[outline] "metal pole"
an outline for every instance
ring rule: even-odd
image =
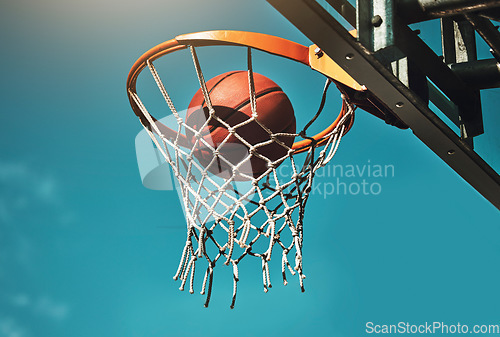
[[[355,28],[356,26],[356,11],[355,7],[350,4],[347,0],[326,0],[339,14]]]
[[[399,15],[404,19],[406,23],[412,23],[429,20],[437,18],[462,14],[477,11],[500,7],[500,2],[497,0],[397,0],[397,10]]]
[[[451,64],[449,65],[452,71],[468,85],[476,89],[481,89],[500,88],[500,64],[494,59],[487,59],[485,60],[474,61],[468,62]]]
[[[477,60],[477,52],[474,28],[471,23],[464,19],[463,16],[457,16],[453,18],[447,17],[441,19],[442,39],[444,62],[448,64],[455,63],[469,62]],[[467,142],[472,148],[473,144],[473,137],[477,136],[484,133],[480,94],[478,89],[468,88],[470,96],[467,100],[471,105],[465,106],[463,105],[459,106],[459,125],[462,139]]]
[[[490,47],[491,48],[491,52],[496,59],[500,62],[500,33],[494,25],[490,21],[486,19],[473,14],[464,14],[465,18],[472,24],[474,28]]]

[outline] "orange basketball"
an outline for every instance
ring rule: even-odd
[[[201,90],[197,90],[189,105],[186,117],[186,124],[194,129],[201,132],[201,137],[215,148],[221,156],[228,160],[232,165],[236,165],[248,156],[252,156],[239,170],[243,173],[258,177],[268,169],[268,162],[255,154],[262,155],[279,165],[279,159],[287,155],[288,149],[279,144],[275,139],[280,141],[290,148],[294,141],[294,137],[280,136],[273,138],[271,143],[256,148],[254,153],[249,153],[249,147],[237,138],[235,134],[230,134],[227,127],[214,118],[209,119],[207,126],[201,129],[209,117],[209,112]],[[263,125],[273,133],[296,133],[296,123],[293,108],[287,96],[277,84],[265,76],[254,73],[254,78],[258,124],[255,120],[234,129],[234,132],[243,138],[251,145],[256,145],[271,140],[271,136],[259,123]],[[247,71],[234,71],[219,75],[206,82],[209,93],[211,103],[215,111],[215,115],[225,122],[231,128],[251,118],[252,114],[250,100],[248,75]],[[203,166],[207,167],[211,173],[228,178],[232,170],[231,166],[218,157],[212,162],[214,155],[213,150],[197,139],[192,131],[187,130],[186,135],[195,147],[194,155]]]

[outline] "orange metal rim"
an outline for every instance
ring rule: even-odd
[[[309,66],[309,48],[288,40],[266,34],[236,31],[220,30],[222,31],[210,31],[180,35],[175,38],[162,43],[152,48],[142,55],[133,65],[127,77],[127,91],[132,109],[137,116],[141,118],[142,114],[140,109],[132,98],[132,94],[136,94],[136,82],[139,75],[148,63],[170,53],[187,48],[190,46],[198,47],[205,46],[228,45],[249,47],[275,55],[287,58]],[[341,119],[347,112],[347,107],[344,101],[341,110],[335,121],[322,131],[312,137],[314,140],[319,141],[316,145],[322,145],[322,139],[336,128]],[[292,148],[297,153],[306,151],[314,143],[310,140],[306,139],[294,143]],[[352,125],[353,120],[352,118],[344,133],[348,132]],[[173,136],[177,133],[164,125],[164,130],[171,131]]]

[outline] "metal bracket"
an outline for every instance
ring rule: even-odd
[[[428,102],[428,97],[429,99],[426,77],[415,61],[408,54],[401,50],[400,46],[405,38],[399,31],[401,26],[397,21],[395,13],[395,0],[357,0],[357,17],[358,39],[364,46],[374,53],[375,57],[383,64],[405,85],[412,90],[417,93],[424,102]]]
[[[474,29],[470,23],[460,17],[447,17],[441,19],[443,54],[445,64],[461,63],[475,61],[477,60],[476,42]],[[480,94],[478,89],[469,88],[470,95],[469,102],[472,103],[468,106],[459,105],[459,126],[461,134],[461,138],[467,141],[471,146],[473,145],[472,138],[484,133]]]
[[[366,86],[383,102],[389,107],[411,128],[415,135],[431,149],[445,162],[496,207],[500,209],[500,177],[467,143],[462,140],[416,96],[414,92],[409,89],[397,78],[364,46],[349,34],[346,29],[329,14],[323,7],[313,0],[266,0],[273,6],[346,71],[359,83]],[[441,61],[443,68],[435,66],[438,71],[445,73],[449,72],[444,80],[455,77],[459,84],[463,82]],[[460,91],[454,94],[460,97]]]

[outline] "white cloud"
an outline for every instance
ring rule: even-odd
[[[33,304],[33,308],[36,313],[56,321],[61,321],[67,318],[69,311],[69,307],[66,303],[58,302],[51,298],[46,296],[37,299]]]
[[[64,204],[59,182],[52,175],[42,172],[34,165],[28,163],[0,161],[0,277],[5,277],[19,267],[26,271],[30,269],[37,249],[36,242],[31,239],[32,235],[26,226],[30,223],[40,223],[46,225],[53,225],[66,226],[74,222],[75,218],[72,213]],[[39,221],[40,217],[36,217],[33,213],[36,210],[44,211],[44,221]]]
[[[26,329],[20,326],[18,322],[16,322],[13,318],[9,317],[0,317],[0,337],[28,337],[29,335]]]
[[[56,175],[41,170],[34,164],[19,162],[10,162],[0,161],[0,227],[7,225],[14,227],[24,216],[31,214],[33,209],[42,209],[53,215],[53,219],[49,222],[44,223],[56,224],[62,226],[67,226],[74,222],[76,218],[72,211],[68,209],[64,202],[64,197],[62,188],[63,184],[58,180]]]
[[[70,310],[70,306],[64,302],[58,301],[49,296],[37,296],[33,297],[25,293],[19,293],[10,297],[10,304],[17,308],[22,308],[35,315],[55,321],[61,321],[67,318],[69,314]]]
[[[3,204],[5,209],[6,200],[10,202],[6,203],[8,207],[7,211],[23,210],[28,208],[31,203],[40,203],[58,205],[62,199],[60,195],[59,183],[50,174],[38,172],[25,163],[0,162],[0,185],[2,189],[0,196],[4,200]]]
[[[35,190],[36,196],[38,196],[41,200],[49,202],[57,202],[59,199],[57,191],[57,185],[53,178],[49,177],[45,177],[44,179],[40,180],[36,186],[35,185]]]
[[[74,221],[71,211],[67,210],[65,206],[60,184],[54,176],[40,171],[36,166],[18,162],[0,162],[0,278],[37,279],[34,274],[38,249],[37,242],[29,228],[30,222],[36,223],[66,225]],[[70,306],[64,302],[57,300],[50,296],[38,294],[30,294],[24,291],[13,294],[7,289],[0,289],[0,306],[6,306],[12,312],[11,316],[0,316],[0,337],[28,337],[32,335],[29,328],[22,325],[22,318],[28,315],[37,320],[59,323],[67,318],[70,312]],[[39,217],[32,213],[35,209],[43,212],[44,220],[39,222]]]
[[[21,293],[13,296],[12,295],[11,301],[12,305],[16,307],[24,307],[28,306],[31,302],[31,301],[28,295],[23,293]]]
[[[68,317],[70,307],[64,303],[56,301],[52,298],[47,296],[40,296],[33,298],[23,292],[10,297],[9,304],[17,309],[16,311],[22,310],[22,312],[27,313],[39,318],[57,323],[62,321]],[[20,321],[16,317],[8,316],[0,316],[0,337],[31,337],[32,335],[29,328],[20,323]]]

